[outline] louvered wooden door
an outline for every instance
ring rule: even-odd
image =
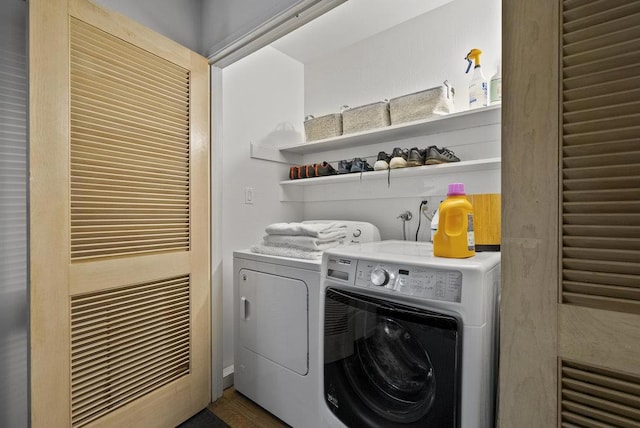
[[[564,425],[640,427],[640,1],[620,0],[595,1],[579,0],[564,0],[561,5],[561,63],[560,82],[561,114],[561,264],[560,303],[558,312],[559,400],[560,423]]]
[[[30,111],[31,415],[33,427],[119,426],[172,427],[206,406],[210,400],[210,342],[208,68],[206,59],[119,15],[105,11],[84,0],[34,0],[30,2]]]
[[[640,0],[519,0],[505,3],[505,75],[503,115],[503,273],[501,335],[500,426],[640,427]]]

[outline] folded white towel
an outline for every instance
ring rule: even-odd
[[[327,239],[325,238],[317,238],[309,236],[274,235],[265,235],[263,244],[273,246],[298,248],[308,250],[318,250],[322,251],[337,246],[342,243],[346,237],[346,233],[342,231],[334,238]]]
[[[308,259],[316,260],[322,257],[322,251],[312,250],[306,250],[297,248],[285,247],[269,246],[261,244],[257,244],[250,247],[251,251],[257,253],[287,257],[293,258]]]
[[[328,223],[275,223],[268,226],[265,230],[266,233],[270,235],[283,235],[306,236],[310,236],[318,238],[329,239],[338,236],[340,232],[345,233],[347,225],[345,223],[333,222]]]

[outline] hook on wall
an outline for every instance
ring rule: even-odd
[[[411,220],[413,216],[411,212],[410,211],[406,211],[402,213],[396,218],[401,219],[402,219],[403,222],[409,221]]]
[[[406,240],[406,222],[411,220],[413,216],[411,212],[407,210],[399,215],[397,218],[402,220],[403,232],[403,240]]]

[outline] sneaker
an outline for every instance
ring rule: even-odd
[[[435,146],[430,146],[427,150],[427,154],[425,164],[427,165],[447,163],[454,162],[459,162],[460,160],[452,151],[446,148],[439,148]]]
[[[338,174],[346,174],[351,172],[352,162],[353,161],[347,160],[342,160],[338,162]]]
[[[312,164],[314,165],[306,165],[303,167],[305,171],[305,174],[306,178],[313,178],[318,176],[317,164]]]
[[[415,147],[409,150],[409,154],[406,165],[408,167],[412,167],[423,166],[425,161],[425,156],[426,150],[420,150]]]
[[[297,166],[291,166],[290,168],[289,175],[289,179],[299,179],[299,167]]]
[[[391,158],[386,152],[382,151],[378,153],[378,155],[377,159],[373,167],[375,171],[381,170],[385,170],[389,169],[389,163],[391,159]]]
[[[360,158],[354,158],[352,162],[351,173],[360,172],[373,171],[373,168],[367,163],[366,159]]]
[[[333,168],[331,164],[330,164],[325,161],[320,164],[317,164],[317,175],[320,176],[326,176],[335,175],[339,173]]]
[[[389,168],[392,169],[399,168],[403,168],[407,166],[408,150],[406,149],[394,148],[391,161],[389,163]]]

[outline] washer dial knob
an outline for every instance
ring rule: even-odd
[[[356,237],[356,238],[361,236],[362,232],[360,229],[357,229],[353,231],[353,236]]]
[[[389,273],[384,269],[380,267],[376,267],[371,273],[371,280],[374,285],[379,286],[383,286],[387,284],[389,280]]]

